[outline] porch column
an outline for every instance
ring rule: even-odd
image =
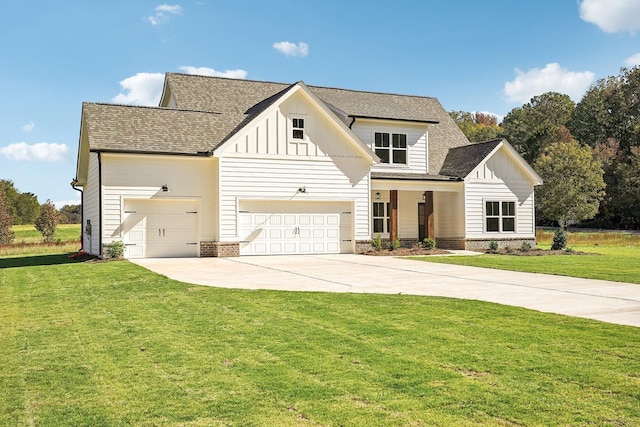
[[[389,237],[391,242],[395,241],[398,237],[398,190],[390,190],[390,210],[389,214],[390,218]]]
[[[434,212],[433,191],[425,191],[424,194],[425,205],[424,214],[424,228],[425,226],[424,235],[428,238],[435,239],[434,226]]]

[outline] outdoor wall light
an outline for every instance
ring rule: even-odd
[[[168,186],[166,184],[161,187],[161,188],[163,192],[169,192]]]
[[[381,194],[379,191],[375,193],[375,199],[378,200],[381,198]]]
[[[423,193],[422,196],[422,200],[425,201],[426,199],[426,193]]]
[[[298,188],[297,192],[300,193],[307,193],[306,187],[302,187]]]

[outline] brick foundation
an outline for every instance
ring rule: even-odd
[[[466,239],[466,250],[484,250],[489,249],[490,242],[493,240],[497,243],[499,248],[502,249],[509,247],[513,249],[520,249],[525,241],[532,247],[530,248],[535,248],[536,242],[534,238],[526,239],[528,238],[503,238],[499,239]]]
[[[356,240],[356,242],[355,253],[358,254],[366,252],[372,248],[370,241],[371,240]]]
[[[357,240],[356,243],[356,253],[358,254],[367,252],[373,249],[373,247],[371,244],[371,240]],[[418,244],[418,239],[412,238],[414,239],[400,239],[400,247],[405,248],[410,248]],[[389,248],[390,240],[388,239],[382,239],[382,248]]]
[[[465,238],[436,238],[436,247],[441,249],[456,250],[463,250],[467,249],[466,242]]]
[[[239,248],[239,242],[224,242],[206,241],[204,242],[200,242],[200,257],[240,257]]]

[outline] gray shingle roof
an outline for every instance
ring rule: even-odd
[[[138,107],[86,103],[83,108],[90,145],[92,150],[134,151],[156,153],[194,154],[213,150],[281,97],[292,84],[166,73],[165,92],[160,108]],[[440,170],[449,149],[470,144],[436,98],[368,92],[313,86],[308,87],[343,122],[350,124],[353,118],[377,118],[423,122],[429,123],[429,170],[434,175],[443,174]]]
[[[211,150],[212,142],[221,140],[231,131],[229,118],[217,113],[116,105],[93,103],[83,103],[84,128],[92,150],[105,151],[115,151],[194,155]],[[244,115],[235,115],[241,121]]]
[[[449,149],[470,144],[467,139],[436,98],[429,97],[358,91],[314,86],[308,86],[336,115],[340,119],[349,124],[348,117],[363,117],[438,123],[429,125],[429,170],[435,174],[439,172]],[[264,100],[277,95],[291,86],[290,84],[189,75],[174,73],[166,73],[166,82],[177,108],[190,110],[213,111],[224,113],[249,114],[246,119],[252,119],[253,107],[258,105]],[[238,121],[234,127],[240,125],[242,121]]]
[[[503,140],[501,138],[489,141],[467,145],[451,149],[448,153],[440,172],[443,175],[459,177],[464,178],[494,150]]]

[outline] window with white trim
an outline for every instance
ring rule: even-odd
[[[293,118],[292,121],[292,138],[295,139],[304,139],[304,119],[300,118]]]
[[[381,163],[398,164],[407,164],[407,135],[403,134],[379,132],[375,132],[374,137],[374,149],[376,154],[381,159]]]
[[[373,211],[372,215],[373,219],[373,233],[380,233],[384,234],[389,232],[389,227],[390,223],[389,212],[390,204],[387,202],[373,202]]]
[[[515,202],[511,201],[485,201],[485,226],[486,232],[515,232]]]

